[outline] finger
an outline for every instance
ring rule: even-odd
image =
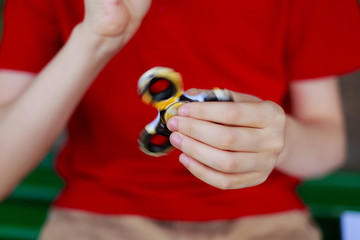
[[[261,154],[246,152],[233,152],[220,150],[200,142],[181,134],[176,132],[170,136],[170,140],[173,145],[184,153],[193,158],[197,160],[208,167],[215,170],[226,173],[236,173],[243,172],[259,171],[267,169],[266,164],[270,161],[260,161],[266,158]]]
[[[185,104],[179,108],[178,113],[180,116],[184,116],[228,125],[254,127],[255,128],[263,128],[269,126],[272,122],[278,118],[280,119],[284,116],[282,108],[269,101],[264,101],[262,102],[245,102],[241,103],[229,102],[194,102]]]
[[[240,127],[234,127],[217,124],[212,122],[204,121],[192,118],[175,116],[169,119],[167,125],[172,132],[177,131],[187,136],[211,146],[219,149],[233,151],[254,152],[258,152],[264,148],[268,144],[268,140],[266,136],[267,131],[263,129]]]
[[[255,172],[243,173],[238,173],[234,174],[221,172],[215,170],[207,166],[185,154],[181,154],[179,158],[181,163],[196,177],[210,185],[222,189],[236,189],[254,186],[260,184],[265,181],[267,177],[260,173]]]

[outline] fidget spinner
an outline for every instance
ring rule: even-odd
[[[144,129],[141,132],[138,141],[140,149],[147,154],[153,156],[161,156],[166,154],[173,149],[169,139],[171,132],[166,125],[167,121],[173,116],[177,115],[177,111],[180,106],[188,102],[221,101],[233,101],[231,94],[228,90],[216,88],[212,90],[206,90],[197,95],[188,95],[183,92],[183,85],[181,75],[170,68],[162,67],[155,67],[144,73],[140,78],[138,82],[138,94],[140,95],[143,102],[154,107],[158,110],[158,115],[153,121],[146,125]]]

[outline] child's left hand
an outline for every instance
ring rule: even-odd
[[[234,102],[201,102],[187,103],[179,108],[178,115],[170,119],[167,124],[168,128],[173,132],[170,138],[172,144],[183,152],[180,156],[180,160],[189,171],[198,178],[211,185],[221,189],[238,189],[258,185],[265,181],[273,169],[284,146],[286,114],[280,106],[270,101],[263,101],[255,96],[232,92]]]

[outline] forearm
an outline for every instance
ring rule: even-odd
[[[0,198],[4,196],[10,190],[31,170],[35,167],[47,152],[54,141],[64,127],[70,116],[84,94],[95,78],[101,70],[111,58],[113,54],[112,49],[108,49],[104,38],[99,38],[93,35],[85,34],[80,27],[74,28],[74,30],[68,42],[57,55],[37,76],[29,87],[14,101],[0,111]]]
[[[276,168],[288,174],[301,178],[311,178],[321,176],[330,172],[340,167],[344,163],[346,152],[346,143],[344,127],[341,121],[327,122],[301,122],[288,115],[286,125],[285,146],[278,160]]]

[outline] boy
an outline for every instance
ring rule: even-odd
[[[342,165],[345,153],[344,129],[340,99],[335,76],[359,68],[360,17],[357,4],[354,0],[342,1],[262,1],[230,1],[223,3],[205,1],[93,0],[30,1],[12,0],[5,7],[5,23],[0,55],[0,107],[0,191],[3,199],[29,171],[35,167],[68,121],[68,140],[57,161],[57,169],[67,184],[57,199],[42,234],[42,239],[150,239],[168,239],[175,235],[187,239],[217,238],[228,239],[320,239],[319,232],[312,224],[305,207],[294,191],[300,179],[323,175]],[[136,94],[137,80],[142,73],[154,66],[172,67],[183,75],[185,86],[204,89],[218,86],[232,90],[234,102],[186,104],[179,109],[179,115],[169,120],[168,127],[173,133],[170,138],[173,145],[181,151],[180,164],[176,161],[178,151],[157,159],[145,155],[138,149],[136,140],[140,131],[153,117],[153,109],[141,102]]]

